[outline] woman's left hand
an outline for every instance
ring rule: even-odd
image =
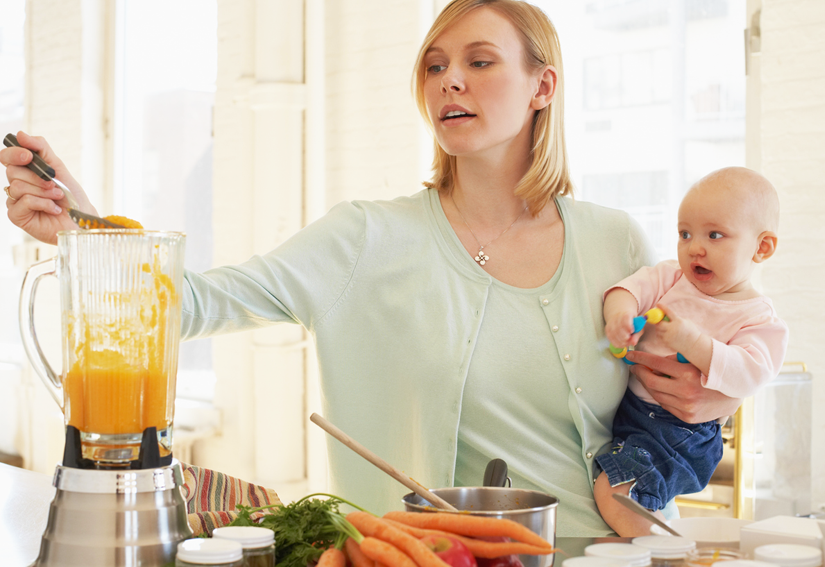
[[[691,364],[679,363],[674,355],[666,358],[639,351],[630,351],[626,357],[636,364],[630,367],[631,371],[656,401],[665,409],[683,421],[690,423],[701,423],[733,415],[741,404],[742,400],[728,397],[720,392],[703,387],[701,383],[701,372]]]

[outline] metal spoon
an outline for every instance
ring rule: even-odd
[[[121,225],[90,214],[81,212],[78,204],[68,187],[55,177],[55,170],[45,162],[37,153],[32,152],[33,159],[26,167],[32,171],[42,179],[46,181],[53,181],[57,187],[61,189],[69,205],[67,211],[71,219],[81,227],[86,229],[93,228],[125,228]],[[16,136],[10,133],[4,137],[3,142],[6,147],[22,147],[17,140]]]
[[[648,510],[631,498],[622,494],[613,494],[614,499],[632,511],[648,520],[675,536],[679,537],[683,537],[683,536],[658,518]]]

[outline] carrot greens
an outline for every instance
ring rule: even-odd
[[[287,505],[273,505],[256,508],[243,506],[238,506],[238,516],[229,526],[253,526],[269,528],[275,532],[276,564],[280,567],[305,567],[310,561],[316,561],[327,548],[332,547],[342,548],[347,537],[360,536],[339,511],[339,505],[345,504],[360,510],[364,510],[358,506],[336,496],[323,493],[315,493]],[[256,521],[251,518],[253,513],[271,508],[273,513],[265,515]],[[314,498],[322,495],[325,499]]]

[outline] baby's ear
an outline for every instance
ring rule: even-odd
[[[768,259],[775,253],[777,246],[777,241],[778,239],[776,233],[772,231],[764,231],[758,237],[758,246],[752,260],[756,263],[760,263]]]

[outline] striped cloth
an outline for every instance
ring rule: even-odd
[[[275,490],[268,489],[213,470],[181,463],[184,481],[183,492],[187,507],[188,521],[195,535],[211,534],[214,529],[228,524],[237,517],[236,509],[238,505],[258,507],[274,504],[282,504]],[[269,512],[261,511],[252,515],[253,519],[258,518]]]

